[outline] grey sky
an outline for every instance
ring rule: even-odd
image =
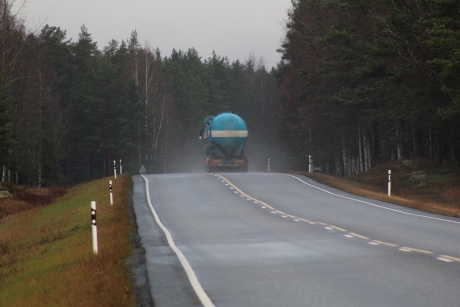
[[[142,45],[146,43],[153,48],[159,48],[164,56],[169,56],[173,48],[185,50],[193,46],[204,59],[211,56],[213,50],[220,56],[227,56],[232,61],[239,59],[244,62],[252,52],[257,58],[262,56],[268,69],[280,61],[280,55],[276,52],[284,35],[284,23],[287,18],[287,12],[291,5],[291,0],[125,0],[28,0],[21,13],[30,29],[36,28],[41,24],[47,24],[67,30],[67,37],[77,40],[81,25],[85,24],[100,50],[112,39],[119,41],[129,38],[132,30],[137,30],[139,40]],[[16,6],[23,1],[16,0]]]

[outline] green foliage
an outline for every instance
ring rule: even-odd
[[[422,26],[426,27],[426,34],[425,43],[430,49],[432,56],[426,63],[437,73],[438,80],[441,85],[440,89],[448,98],[447,102],[438,109],[438,113],[442,118],[450,120],[458,119],[460,115],[460,88],[459,84],[460,76],[460,12],[457,1],[452,0],[450,1],[433,1],[435,10],[431,12],[420,22]]]
[[[17,124],[15,111],[13,105],[14,99],[11,94],[10,89],[10,83],[0,84],[0,166],[6,165],[14,168],[17,164],[18,157],[15,157],[15,148],[17,145]]]
[[[123,170],[135,174],[143,164],[149,172],[189,171],[202,168],[202,145],[197,138],[204,116],[229,111],[239,114],[247,121],[251,135],[247,149],[253,148],[253,154],[247,153],[257,165],[277,150],[276,136],[279,123],[278,112],[279,90],[274,74],[266,71],[262,61],[256,62],[253,55],[247,62],[233,62],[214,53],[210,58],[203,60],[195,49],[191,48],[186,51],[174,50],[170,56],[162,58],[160,51],[140,46],[135,30],[129,39],[120,43],[112,39],[101,51],[84,24],[76,41],[66,39],[66,32],[55,26],[45,25],[38,35],[26,33],[24,25],[6,9],[1,12],[9,16],[1,26],[8,35],[0,38],[5,61],[1,62],[0,113],[0,166],[7,171],[16,171],[18,183],[42,187],[57,184],[82,182],[113,174],[113,161],[123,160]],[[11,71],[5,67],[15,67]]]
[[[326,1],[293,1],[293,10],[289,15],[286,37],[281,50],[284,62],[278,68],[284,97],[281,107],[285,122],[282,137],[286,139],[298,138],[301,142],[287,142],[294,159],[305,161],[305,151],[317,157],[316,162],[331,174],[352,175],[387,160],[416,157],[433,158],[455,162],[460,160],[458,124],[459,107],[458,74],[459,54],[459,11],[457,1],[404,1],[382,0],[373,2],[340,0]],[[449,136],[442,135],[444,131],[449,131]]]

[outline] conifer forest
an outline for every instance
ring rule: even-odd
[[[82,25],[77,40],[69,39],[60,25],[44,25],[37,31],[31,31],[12,11],[10,0],[0,0],[0,162],[2,180],[39,187],[82,182],[113,174],[113,161],[123,160],[123,170],[136,175],[142,164],[151,173],[203,171],[203,147],[198,137],[204,117],[230,111],[241,116],[248,125],[249,135],[246,153],[250,160],[250,171],[266,171],[267,157],[273,161],[273,171],[308,170],[308,156],[312,155],[314,163],[322,172],[338,176],[352,176],[389,160],[422,158],[436,160],[440,163],[458,163],[460,159],[460,3],[456,0],[293,0],[285,22],[285,34],[280,43],[281,60],[274,69],[265,67],[263,59],[249,54],[246,61],[232,60],[214,53],[210,58],[202,58],[195,49],[174,50],[168,55],[139,42],[135,29],[125,41],[112,40],[101,48],[93,40],[89,29]],[[149,43],[156,44],[154,36]]]

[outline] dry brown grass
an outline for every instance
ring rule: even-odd
[[[44,188],[30,188],[26,186],[16,186],[10,183],[6,183],[5,187],[12,192],[12,197],[0,199],[0,219],[9,215],[18,213],[36,208],[45,206],[50,204],[67,193],[67,188],[62,187]]]
[[[129,236],[131,229],[128,210],[131,179],[129,175],[121,175],[113,184],[115,206],[109,205],[108,178],[70,188],[68,193],[55,202],[48,205],[42,205],[43,198],[39,196],[33,198],[35,207],[26,211],[6,216],[0,222],[0,306],[133,306],[130,278],[124,263],[132,251]],[[91,238],[90,209],[90,200],[97,200],[99,254],[93,256]],[[31,190],[34,195],[39,194]]]
[[[367,173],[364,173],[354,178],[348,179],[339,178],[323,174],[302,172],[292,172],[310,177],[320,182],[353,194],[378,200],[384,201],[419,210],[447,216],[460,217],[460,182],[456,177],[457,171],[454,167],[451,172],[446,172],[444,168],[439,170],[445,175],[439,175],[438,170],[433,164],[428,163],[429,167],[425,167],[425,171],[427,178],[422,186],[409,180],[411,174],[421,169],[413,165],[409,168],[405,168],[401,166],[401,162],[395,161],[388,165],[383,165]],[[387,196],[387,170],[393,168],[392,175],[392,197]],[[425,166],[422,160],[417,162]]]

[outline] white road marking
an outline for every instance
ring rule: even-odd
[[[301,179],[292,175],[286,174],[282,174],[288,176],[289,176],[296,179],[309,186],[322,191],[331,195],[337,196],[338,197],[347,199],[366,204],[383,209],[400,213],[413,216],[430,219],[438,220],[453,223],[460,224],[460,222],[446,219],[428,216],[420,214],[411,213],[400,210],[394,209],[379,205],[369,202],[341,195],[328,191],[324,189],[308,183]]]
[[[237,194],[238,194],[238,191],[233,192]]]
[[[230,187],[230,189],[235,189],[232,187]]]
[[[202,287],[195,273],[188,262],[186,258],[180,250],[175,244],[171,235],[167,228],[163,225],[160,219],[151,202],[148,183],[148,179],[143,175],[142,176],[146,183],[146,191],[148,203],[154,217],[157,223],[165,234],[170,247],[175,252],[187,275],[192,287],[203,305],[203,306],[208,307],[213,307],[215,306],[211,300]]]
[[[291,175],[286,175],[296,179],[307,185],[332,195],[343,198],[366,204],[380,208],[400,213],[419,217],[432,219],[449,222],[460,224],[460,222],[439,218],[427,216],[426,215],[416,214],[411,213],[386,207],[365,201],[359,200],[354,198],[348,197],[334,193],[313,185],[308,183],[301,179]],[[454,260],[442,257],[437,257],[438,260],[446,262],[454,262]],[[406,252],[418,251],[423,252],[423,251],[404,248],[399,248],[398,250]],[[381,245],[377,242],[369,241],[368,244],[376,246]],[[354,238],[355,236],[348,234],[343,235],[348,238]],[[333,230],[333,228],[329,227],[324,228],[328,230]],[[301,221],[298,219],[292,219],[296,222]],[[287,215],[282,215],[283,219],[287,217]],[[317,223],[307,221],[313,225]],[[276,211],[271,211],[272,214],[276,214]],[[253,202],[256,204],[259,202],[255,201]],[[263,205],[261,208],[266,209]],[[369,238],[361,237],[364,239],[368,239]],[[320,224],[326,225],[328,224],[321,223]],[[233,187],[229,188],[233,190]],[[235,193],[239,193],[236,190]],[[244,197],[242,194],[240,197]],[[252,200],[247,198],[246,200]],[[426,253],[432,253],[431,251]]]
[[[438,260],[451,263],[451,262],[455,262],[453,260],[441,257],[437,257]]]

